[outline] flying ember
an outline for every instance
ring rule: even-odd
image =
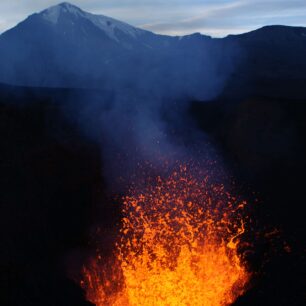
[[[246,230],[246,220],[243,216],[246,202],[240,201],[225,190],[223,185],[211,183],[207,176],[201,179],[191,175],[187,167],[183,167],[166,178],[157,177],[156,181],[141,189],[136,188],[130,191],[130,195],[123,198],[121,229],[114,253],[114,260],[106,260],[99,255],[83,270],[83,279],[81,283],[86,292],[88,300],[99,306],[109,305],[122,306],[149,306],[154,305],[181,306],[223,306],[232,304],[245,290],[250,277],[240,252],[241,239]]]

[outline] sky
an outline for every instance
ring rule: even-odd
[[[237,34],[247,32],[266,25],[280,24],[296,26],[306,26],[306,0],[71,0],[69,2],[89,12],[109,16],[126,22],[132,25],[152,31],[156,33],[172,35],[183,35],[198,32],[216,37],[223,37],[229,34]],[[0,33],[14,26],[21,21],[34,12],[38,12],[52,5],[55,5],[64,1],[56,0],[0,0]]]

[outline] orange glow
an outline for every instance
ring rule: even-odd
[[[158,177],[155,182],[144,188],[141,193],[136,189],[132,191],[130,195],[124,198],[120,236],[116,246],[115,259],[108,263],[98,256],[88,267],[84,268],[82,285],[86,290],[87,298],[98,306],[112,305],[117,306],[167,306],[204,306],[223,306],[232,304],[244,291],[250,276],[239,253],[240,240],[245,231],[245,222],[242,213],[246,203],[238,200],[225,191],[224,186],[210,183],[207,177],[201,180],[191,176],[186,167],[180,167],[179,171],[175,172],[166,179]]]

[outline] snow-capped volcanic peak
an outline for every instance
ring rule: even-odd
[[[120,31],[129,36],[133,38],[137,38],[140,35],[146,31],[134,27],[128,24],[106,16],[92,14],[84,11],[79,8],[78,7],[66,2],[53,6],[45,10],[40,13],[44,19],[54,24],[57,24],[59,19],[62,14],[70,14],[80,18],[85,18],[90,21],[96,26],[103,31],[112,39],[117,41],[119,40],[116,34],[117,31]]]
[[[49,8],[42,11],[41,14],[43,16],[45,20],[49,21],[55,24],[57,23],[60,16],[62,12],[66,13],[70,13],[76,15],[76,16],[83,15],[84,15],[82,10],[75,6],[69,3],[65,2],[55,6],[49,7]]]

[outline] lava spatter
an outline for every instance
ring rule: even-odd
[[[88,299],[98,306],[110,305],[125,306],[153,306],[157,305],[180,306],[224,306],[232,304],[244,291],[249,280],[250,275],[239,252],[240,239],[245,232],[244,208],[247,202],[240,201],[225,190],[222,184],[210,183],[209,176],[199,179],[189,174],[188,167],[182,166],[166,178],[157,177],[155,181],[140,190],[134,188],[123,200],[121,228],[115,251],[115,258],[111,264],[100,258],[95,258],[90,265],[84,268],[82,285],[86,290]]]

